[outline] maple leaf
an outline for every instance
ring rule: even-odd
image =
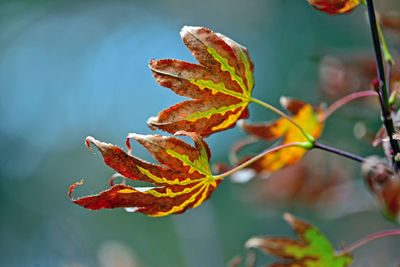
[[[335,255],[335,251],[328,239],[315,227],[307,223],[302,221],[287,213],[283,217],[289,223],[300,238],[300,240],[278,237],[254,237],[248,240],[245,245],[246,248],[257,248],[264,252],[269,253],[280,258],[289,260],[283,263],[276,263],[269,266],[272,267],[342,267],[349,266],[353,260],[352,256],[348,254]]]
[[[118,147],[111,144],[101,142],[91,137],[86,138],[86,144],[90,149],[90,144],[94,144],[100,151],[106,164],[124,177],[134,180],[138,180],[151,183],[154,187],[133,187],[125,185],[114,185],[109,189],[97,195],[84,197],[76,200],[71,198],[72,189],[80,183],[72,185],[69,192],[71,200],[77,204],[89,209],[94,210],[105,208],[114,208],[125,207],[130,211],[141,212],[150,216],[162,216],[181,213],[190,208],[195,208],[207,199],[216,188],[220,181],[213,177],[210,171],[209,165],[210,151],[208,146],[198,134],[181,131],[175,135],[186,135],[192,138],[195,143],[194,147],[175,137],[166,137],[158,135],[150,135],[128,134],[127,145],[130,151],[129,139],[133,138],[147,149],[163,166],[150,163],[128,154]]]
[[[260,124],[253,124],[243,121],[240,126],[247,132],[257,138],[268,141],[282,137],[284,138],[281,144],[286,144],[298,142],[305,142],[307,140],[297,127],[285,118],[282,118],[272,122]],[[281,105],[293,114],[292,119],[308,133],[316,139],[321,135],[324,124],[318,117],[322,115],[322,111],[319,107],[314,110],[312,106],[301,101],[287,98],[281,98]],[[287,147],[267,154],[249,166],[258,172],[267,173],[278,170],[285,166],[294,164],[303,157],[307,150],[300,147]]]
[[[251,99],[251,92],[254,85],[253,73],[254,68],[246,48],[221,34],[215,33],[203,27],[194,27],[184,26],[180,33],[183,41],[200,64],[194,64],[177,60],[168,59],[162,60],[154,60],[150,61],[150,67],[156,80],[160,85],[172,89],[176,94],[194,99],[182,102],[160,112],[157,117],[153,117],[148,120],[148,125],[153,129],[158,128],[173,134],[177,129],[196,132],[205,137],[213,133],[233,127],[238,119],[247,118],[248,114],[247,106]]]
[[[313,7],[320,11],[327,13],[331,15],[346,13],[350,12],[351,11],[357,6],[361,3],[363,3],[363,0],[307,0],[311,5]]]

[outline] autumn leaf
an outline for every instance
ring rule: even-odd
[[[254,85],[253,72],[254,68],[246,48],[242,46],[221,34],[215,33],[206,28],[184,26],[180,33],[183,41],[201,65],[170,59],[160,60],[154,60],[150,61],[150,67],[157,82],[161,85],[170,89],[179,95],[194,99],[185,101],[160,112],[157,117],[153,117],[148,120],[148,125],[153,129],[158,128],[174,134],[178,129],[192,132],[196,132],[205,137],[213,133],[233,127],[238,119],[247,118],[248,114],[247,106],[251,98],[251,92]]]
[[[312,153],[308,154],[295,164],[281,169],[273,173],[266,179],[257,179],[248,185],[247,200],[252,204],[259,206],[271,208],[275,210],[287,207],[306,207],[319,213],[320,214],[328,212],[332,214],[344,209],[343,205],[348,201],[352,200],[353,195],[352,180],[352,175],[349,166],[350,162],[344,162],[335,157],[331,157],[324,151],[317,150]]]
[[[77,204],[89,209],[94,210],[105,208],[116,208],[123,207],[130,211],[141,212],[150,216],[162,216],[181,213],[190,208],[195,208],[207,199],[216,188],[220,181],[213,177],[209,167],[210,151],[208,146],[200,136],[194,133],[180,131],[175,135],[186,135],[191,137],[195,143],[194,147],[175,137],[166,137],[158,135],[149,135],[129,134],[127,143],[130,150],[129,139],[133,138],[147,149],[163,166],[150,163],[128,154],[118,147],[111,144],[101,142],[91,137],[86,138],[86,144],[90,149],[90,144],[94,144],[100,151],[106,164],[124,177],[134,180],[138,180],[150,183],[152,187],[133,187],[125,185],[114,185],[109,189],[97,195],[80,198],[75,200],[71,198],[72,189],[80,183],[72,185],[69,192],[71,200]]]
[[[335,255],[335,251],[328,239],[315,227],[298,219],[291,215],[286,213],[283,218],[289,223],[300,238],[300,240],[278,237],[254,237],[248,240],[245,245],[246,248],[256,248],[264,252],[286,260],[286,262],[269,265],[269,267],[324,267],[342,267],[349,266],[353,260],[352,256],[348,254]]]
[[[363,3],[363,0],[307,0],[311,5],[313,7],[320,11],[327,13],[331,15],[346,13],[350,12],[351,11],[357,6],[361,3]]]
[[[286,144],[298,142],[305,142],[307,140],[297,127],[285,118],[282,118],[272,122],[260,124],[254,124],[243,121],[240,126],[248,133],[257,138],[268,141],[283,137],[282,144]],[[322,114],[322,110],[317,107],[315,111],[312,106],[301,101],[285,98],[281,98],[281,103],[289,112],[293,114],[292,119],[308,133],[316,139],[321,135],[324,124],[317,118]],[[303,157],[307,150],[300,147],[287,147],[270,153],[256,161],[252,165],[248,166],[261,173],[269,173],[278,170],[285,166],[294,164]]]
[[[400,222],[400,175],[392,171],[393,169],[390,164],[391,158],[380,158],[376,156],[369,156],[362,164],[362,172],[364,179],[366,185],[379,204],[384,216],[392,222]]]

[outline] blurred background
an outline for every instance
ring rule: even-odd
[[[0,207],[2,215],[0,222],[0,266],[59,266],[63,267],[110,266],[225,266],[234,255],[244,254],[243,244],[253,235],[274,235],[293,236],[290,228],[282,219],[283,212],[290,212],[318,226],[338,249],[372,232],[396,227],[383,218],[361,179],[358,164],[324,153],[311,151],[305,160],[272,176],[280,179],[256,179],[244,184],[235,184],[228,180],[223,182],[208,201],[199,207],[181,215],[162,218],[151,218],[120,209],[91,212],[71,203],[67,194],[70,185],[83,178],[85,183],[74,192],[74,197],[97,193],[106,189],[113,171],[104,164],[99,153],[92,154],[84,145],[85,136],[91,135],[100,140],[123,146],[128,133],[154,134],[146,125],[146,119],[183,99],[156,83],[147,65],[150,59],[174,58],[195,62],[180,38],[179,31],[185,25],[204,26],[226,35],[248,48],[255,65],[255,85],[254,96],[278,106],[280,96],[287,95],[313,103],[331,103],[337,98],[353,91],[367,89],[358,76],[350,76],[346,69],[354,61],[353,71],[364,73],[360,68],[369,66],[372,53],[371,41],[364,7],[358,7],[351,15],[329,16],[316,11],[305,1],[281,0],[222,1],[204,0],[90,1],[2,0],[0,5]],[[353,102],[329,119],[321,139],[325,143],[365,156],[382,151],[370,147],[371,136],[380,128],[380,117],[375,101]],[[398,266],[400,239],[394,237],[378,240],[355,251],[355,266]],[[213,153],[212,162],[227,162],[227,154],[232,146],[244,134],[238,127],[207,138]],[[250,108],[250,121],[274,120],[276,115],[252,104]],[[378,10],[400,11],[400,3],[396,0],[379,1]],[[146,160],[153,160],[138,144],[133,145],[134,154]],[[271,257],[259,254],[258,267],[274,261]],[[311,165],[312,175],[299,175],[299,167],[309,170]]]

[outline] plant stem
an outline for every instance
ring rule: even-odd
[[[393,107],[394,106],[396,102],[397,96],[399,94],[400,86],[396,87],[395,87],[393,91],[392,90],[391,95],[389,99],[389,103],[392,109]]]
[[[304,147],[305,142],[292,142],[294,143],[283,144],[264,151],[256,156],[247,161],[232,169],[224,173],[214,176],[215,179],[221,179],[234,173],[250,165],[259,159],[263,157],[269,153],[279,150],[284,148],[297,146],[298,147]]]
[[[271,105],[267,103],[257,99],[253,98],[251,98],[250,101],[258,104],[278,114],[284,118],[288,120],[296,127],[297,127],[310,143],[313,143],[315,140],[312,136],[305,131],[301,126],[290,117],[278,109]]]
[[[385,61],[390,65],[394,64],[393,63],[393,59],[389,51],[384,37],[383,32],[379,23],[377,21],[377,27],[380,39],[381,40],[382,46],[381,45],[384,55]]]
[[[341,98],[329,106],[328,108],[319,118],[320,121],[325,121],[331,114],[344,105],[353,100],[356,99],[367,96],[378,96],[378,95],[375,91],[369,90],[365,90],[367,91],[361,91],[350,94]]]
[[[307,141],[305,142],[295,142],[281,145],[268,149],[236,167],[224,173],[214,176],[214,179],[221,179],[230,175],[250,165],[259,159],[263,157],[268,154],[281,149],[289,147],[298,147],[303,148],[307,150],[312,150],[310,149],[316,148],[333,153],[346,157],[359,162],[363,162],[366,160],[359,156],[352,154],[348,152],[327,146],[314,141],[313,143]]]
[[[364,163],[365,159],[359,156],[352,154],[348,152],[344,151],[331,147],[321,144],[317,142],[314,142],[313,148],[316,148],[334,153],[339,155],[362,163],[363,161]]]
[[[377,27],[382,45],[382,49],[384,54],[385,61],[387,62],[387,66],[388,72],[386,82],[387,80],[387,86],[388,94],[390,97],[391,93],[391,77],[392,71],[393,59],[390,53],[385,40],[382,29],[378,21],[377,23]],[[390,98],[389,100],[389,104],[391,107]]]
[[[382,53],[380,44],[379,33],[376,18],[373,4],[373,0],[367,0],[367,5],[369,21],[373,41],[376,60],[377,70],[379,80],[380,94],[380,99],[382,118],[393,152],[393,156],[392,158],[393,162],[396,167],[396,171],[400,167],[399,163],[395,159],[395,155],[397,155],[400,150],[398,142],[394,140],[392,136],[394,132],[394,128],[393,121],[391,115],[388,95],[387,86],[383,63],[382,57]]]
[[[392,64],[388,62],[387,64],[387,68],[388,72],[387,76],[388,86],[387,84],[388,90],[388,92],[389,96],[391,96],[392,91],[391,86],[392,67]],[[389,97],[389,105],[390,107],[394,104],[391,102],[395,102],[390,98],[392,97]]]
[[[390,236],[400,235],[400,229],[389,229],[391,230],[386,230],[374,233],[363,238],[344,248],[336,253],[337,256],[339,256],[350,253],[351,252],[359,247],[364,245],[372,241],[383,237]]]

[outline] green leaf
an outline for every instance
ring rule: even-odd
[[[300,220],[289,214],[285,214],[284,218],[292,227],[300,238],[300,240],[278,237],[253,237],[246,242],[246,248],[256,248],[280,258],[289,260],[283,263],[276,263],[269,266],[271,267],[285,266],[296,267],[342,267],[349,266],[353,260],[352,256],[348,254],[339,255],[335,255],[335,251],[328,239],[315,227],[307,223]]]

